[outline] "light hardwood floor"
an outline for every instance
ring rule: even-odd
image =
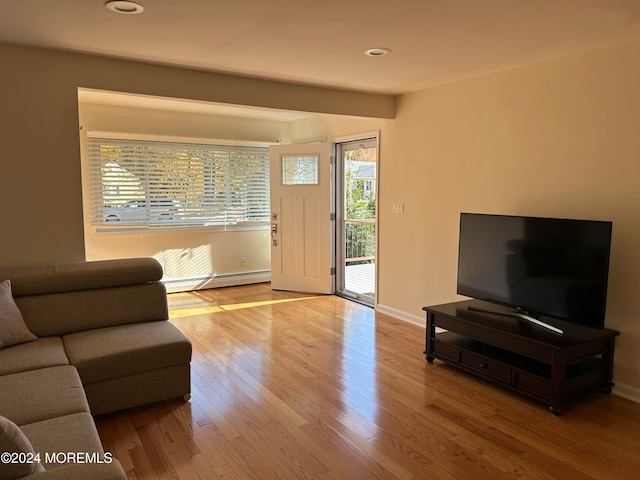
[[[194,349],[192,365],[192,399],[188,402],[172,401],[97,418],[97,425],[106,450],[118,458],[131,479],[403,479],[464,480],[503,479],[640,479],[640,405],[614,395],[596,395],[571,407],[560,417],[555,417],[543,406],[441,364],[428,365],[423,357],[425,329],[376,313],[370,308],[336,297],[273,292],[266,284],[169,295],[172,322],[192,340]]]

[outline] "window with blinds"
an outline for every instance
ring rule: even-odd
[[[269,199],[269,167],[268,148],[264,146],[245,146],[113,138],[96,134],[87,137],[89,168],[91,224],[99,227],[124,225],[145,227],[170,226],[219,226],[268,223],[270,210]]]

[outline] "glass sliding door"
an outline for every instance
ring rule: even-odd
[[[375,305],[376,279],[376,252],[377,172],[378,144],[377,138],[368,138],[336,144],[339,157],[338,172],[340,172],[337,184],[337,209],[339,213],[337,233],[337,289],[339,294],[370,305]]]

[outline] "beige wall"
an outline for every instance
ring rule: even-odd
[[[96,230],[87,218],[84,224],[85,256],[87,260],[150,256],[162,261],[169,291],[174,291],[269,280],[271,247],[268,227],[230,230],[219,228],[125,232],[108,232]],[[380,128],[386,121],[362,118],[319,114],[297,121],[281,121],[198,114],[86,103],[80,102],[79,107],[80,132],[83,174],[87,172],[85,149],[86,134],[90,131],[123,132],[153,135],[203,138],[273,143],[280,138],[283,142],[308,140],[319,135],[327,139],[348,134],[369,132]],[[87,179],[83,177],[84,191],[88,191]],[[241,258],[247,260],[243,266]]]
[[[382,133],[380,177],[379,308],[422,319],[421,306],[455,300],[459,212],[464,211],[611,220],[614,224],[606,325],[621,331],[616,352],[614,378],[625,387],[632,387],[640,395],[640,320],[638,313],[640,274],[640,97],[640,42],[522,68],[411,94],[399,99],[397,116]],[[405,215],[392,214],[391,205],[395,201],[405,201]]]
[[[290,142],[302,142],[312,140],[326,139],[328,141],[333,141],[338,137],[348,137],[352,136],[356,137],[362,134],[369,134],[382,131],[393,120],[369,119],[359,117],[319,114],[300,120],[287,123],[283,132],[283,138]]]
[[[393,117],[394,99],[389,96],[335,90],[252,79],[41,49],[0,44],[1,67],[0,72],[0,103],[2,110],[0,121],[0,160],[2,167],[0,178],[0,202],[3,206],[3,225],[0,248],[0,266],[84,261],[84,247],[77,95],[78,87],[228,103],[307,111],[369,116]]]
[[[88,219],[84,222],[85,258],[89,260],[151,256],[162,262],[169,291],[175,291],[221,285],[268,280],[270,267],[270,245],[268,227],[235,229],[215,228],[201,228],[182,230],[165,230],[128,232],[98,231]],[[86,132],[92,131],[121,132],[151,135],[202,138],[272,143],[280,138],[285,123],[279,121],[231,117],[93,104],[80,102],[79,106],[80,132],[83,174],[87,172],[85,149]],[[83,175],[84,191],[88,191],[87,180]]]
[[[620,330],[614,376],[620,387],[640,398],[640,322],[637,317],[636,301],[640,275],[640,221],[639,217],[640,151],[640,97],[636,91],[640,81],[640,42],[517,69],[399,97],[396,120],[361,123],[347,117],[325,117],[298,123],[286,129],[291,141],[381,129],[379,208],[379,309],[421,322],[421,306],[455,300],[457,233],[459,212],[470,211],[612,220],[614,225],[607,326]],[[77,86],[323,112],[333,106],[335,113],[349,114],[341,109],[368,101],[363,96],[346,99],[330,91],[296,90],[290,96],[283,85],[238,82],[202,73],[0,45],[3,68],[0,72],[0,98],[3,109],[0,150],[3,172],[0,178],[0,201],[6,206],[0,252],[0,264],[30,264],[84,259],[76,90]],[[405,202],[405,214],[392,214],[392,202]],[[351,115],[365,115],[366,109],[353,108]],[[381,97],[370,97],[372,104],[388,102]]]

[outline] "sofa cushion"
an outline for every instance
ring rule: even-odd
[[[18,344],[37,340],[37,338],[27,327],[20,311],[13,298],[10,280],[4,280],[0,282],[0,349]]]
[[[110,464],[68,464],[62,467],[51,470],[48,470],[33,477],[27,477],[21,480],[95,480],[127,480],[127,476],[122,468],[121,464],[116,460]]]
[[[74,291],[78,291],[132,285],[158,281],[163,277],[163,270],[161,264],[153,258],[130,258],[45,266],[21,267],[10,267],[0,268],[0,279],[11,279],[14,286],[13,295],[17,297]]]
[[[3,455],[12,454],[24,454],[31,455],[30,462],[18,462],[0,461],[0,480],[11,480],[20,478],[31,474],[46,471],[41,463],[36,458],[34,449],[31,443],[23,432],[15,423],[0,415],[0,451]]]
[[[0,377],[0,404],[2,408],[2,414],[19,425],[27,424],[74,413],[89,412],[89,408],[82,384],[75,368],[71,366],[59,366],[17,373]]]
[[[35,451],[40,453],[42,462],[46,464],[47,472],[46,480],[83,480],[95,478],[104,479],[123,480],[127,478],[119,462],[111,456],[111,452],[105,455],[96,429],[92,417],[87,413],[79,413],[55,418],[22,426],[22,430],[33,445]],[[63,463],[66,453],[82,453],[97,454],[92,459],[100,460],[104,463]],[[52,458],[56,461],[46,463]]]
[[[191,389],[190,378],[190,363],[178,365],[111,379],[84,385],[87,398],[93,415],[101,415],[129,408],[148,404],[164,400],[180,398],[190,393]]]
[[[45,337],[32,342],[20,344],[2,349],[0,349],[0,375],[5,375],[55,366],[69,365],[69,361],[66,355],[61,337]]]
[[[67,463],[65,456],[56,454],[76,453],[80,452],[100,454],[100,460],[109,461],[110,454],[104,458],[104,451],[92,417],[89,413],[76,413],[21,426],[21,429],[29,440],[35,451],[41,454],[41,459],[48,470],[57,468]],[[49,459],[54,461],[48,463]]]
[[[133,324],[85,331],[63,336],[63,341],[70,363],[76,367],[85,385],[101,381],[188,363],[191,358],[191,344],[187,337],[168,321],[158,321]]]
[[[32,478],[36,480],[93,480],[97,479],[104,480],[127,480],[127,476],[119,462],[115,459],[113,463],[103,464],[97,464],[93,463],[89,464],[85,464],[79,463],[66,465],[63,467],[52,470],[48,470],[44,473],[40,473],[35,477],[28,477],[22,480],[27,480]]]
[[[63,335],[93,329],[125,324],[168,319],[167,295],[164,284],[156,282],[128,286],[19,297],[14,298],[29,329],[39,337]]]

